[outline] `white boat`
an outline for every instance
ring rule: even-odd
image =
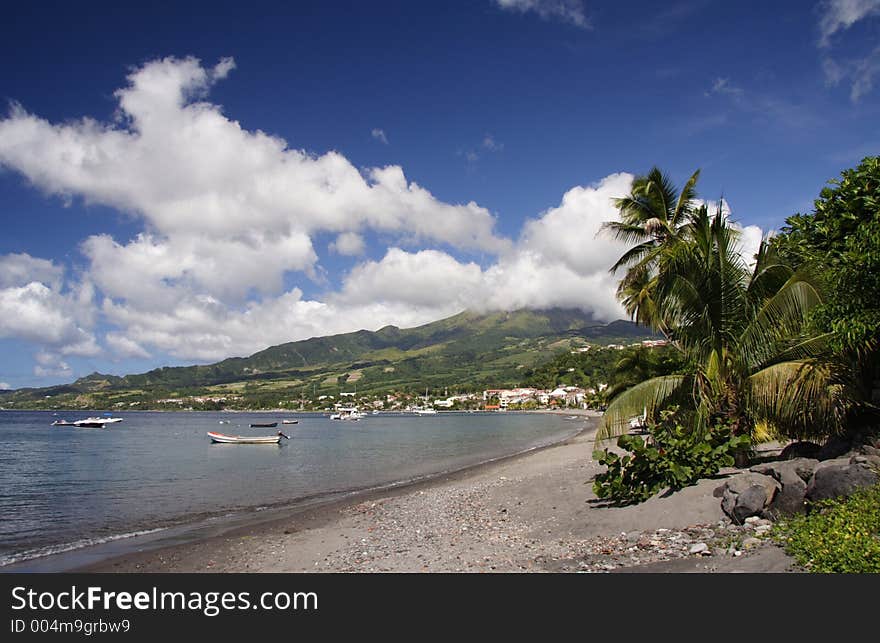
[[[337,413],[332,414],[330,417],[331,420],[342,420],[357,421],[367,416],[359,411],[356,407],[340,407]]]
[[[420,408],[416,407],[412,409],[415,414],[420,415],[436,415],[438,412],[433,407],[429,406],[428,395],[428,387],[426,390],[424,406]]]
[[[282,422],[282,424],[298,424],[298,420],[296,419],[283,419]]]
[[[75,421],[71,424],[81,428],[103,428],[108,424],[114,424],[122,421],[122,418],[104,417],[91,417]]]
[[[288,436],[279,431],[277,435],[273,436],[232,436],[214,432],[207,432],[213,443],[230,444],[279,444],[282,438],[290,440]]]

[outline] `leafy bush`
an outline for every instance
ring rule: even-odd
[[[820,573],[880,573],[880,484],[871,488],[859,490],[847,498],[822,501],[808,515],[792,517],[777,523],[773,531],[773,538],[808,571]]]
[[[661,412],[661,422],[651,427],[648,440],[636,435],[621,435],[616,444],[629,454],[620,455],[607,449],[594,451],[593,458],[607,467],[606,471],[595,476],[594,491],[599,498],[608,499],[618,504],[633,504],[644,501],[662,489],[678,490],[717,473],[722,467],[734,465],[733,453],[748,446],[750,441],[747,435],[733,436],[728,425],[722,422],[715,423],[705,437],[684,428],[676,420],[677,407]]]

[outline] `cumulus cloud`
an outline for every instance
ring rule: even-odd
[[[118,332],[110,332],[105,335],[105,341],[114,359],[131,358],[149,358],[151,354],[135,341]]]
[[[373,303],[407,304],[420,308],[430,307],[456,311],[466,307],[474,301],[481,285],[482,271],[476,263],[463,263],[448,254],[433,250],[425,250],[413,253],[406,252],[398,248],[390,248],[382,260],[362,263],[349,273],[339,297],[331,300],[362,305]]]
[[[64,271],[63,267],[55,265],[52,261],[33,257],[25,253],[12,253],[0,257],[0,288],[23,286],[33,281],[45,283],[55,290],[60,289]]]
[[[204,101],[211,86],[235,68],[230,58],[207,70],[193,57],[183,59],[169,58],[147,63],[129,74],[127,86],[115,92],[121,118],[115,123],[100,123],[91,119],[55,125],[15,105],[7,118],[0,121],[0,164],[17,171],[48,193],[107,205],[142,218],[150,232],[124,244],[101,236],[86,242],[85,253],[113,257],[116,266],[143,263],[146,254],[161,258],[162,269],[150,269],[153,280],[190,283],[223,300],[239,299],[251,288],[277,292],[286,271],[313,271],[317,260],[310,236],[319,231],[343,232],[366,228],[475,251],[495,253],[505,250],[509,242],[493,234],[494,216],[476,203],[450,204],[437,200],[429,191],[408,180],[399,165],[359,170],[337,151],[315,156],[289,147],[286,141],[257,130],[249,132],[223,114],[219,106]],[[265,266],[251,270],[257,256]],[[96,282],[114,278],[98,273]],[[104,263],[95,261],[98,272]]]
[[[52,262],[25,254],[10,254],[0,257],[0,338],[13,338],[52,348],[55,352],[65,355],[94,356],[100,353],[100,348],[89,329],[94,322],[94,315],[90,308],[94,292],[90,282],[81,282],[72,289],[63,292],[63,269]]]
[[[206,360],[248,354],[273,344],[365,328],[374,330],[388,324],[405,327],[429,322],[469,308],[476,310],[509,310],[517,308],[578,307],[593,314],[597,319],[611,321],[624,315],[614,296],[616,280],[607,270],[624,248],[610,239],[596,237],[602,222],[616,216],[611,199],[627,193],[633,176],[617,173],[591,186],[572,188],[558,205],[528,223],[512,249],[486,268],[436,249],[410,251],[391,246],[380,260],[366,260],[357,265],[344,277],[340,291],[328,293],[321,301],[305,299],[298,287],[277,297],[248,302],[243,308],[231,307],[212,297],[178,289],[174,301],[160,307],[142,298],[105,299],[102,309],[105,319],[120,330],[107,343],[122,347],[123,338],[138,347],[152,347],[180,358]]]
[[[116,92],[121,119],[109,124],[88,119],[56,125],[16,107],[0,124],[0,162],[51,194],[99,203],[130,213],[142,224],[141,232],[126,240],[99,233],[82,240],[78,247],[88,265],[74,280],[53,262],[23,254],[0,256],[0,335],[38,344],[35,371],[40,376],[70,377],[69,357],[97,355],[96,328],[110,358],[162,359],[166,354],[185,360],[212,361],[295,340],[393,324],[404,327],[426,323],[463,310],[511,310],[516,308],[579,307],[605,322],[624,316],[614,296],[617,278],[607,271],[625,247],[598,233],[602,223],[617,216],[612,200],[629,192],[632,174],[613,174],[592,185],[571,187],[558,204],[526,222],[515,241],[495,234],[493,214],[475,203],[453,204],[440,201],[426,189],[408,180],[399,165],[359,170],[337,151],[315,156],[289,147],[286,142],[260,131],[247,131],[206,99],[211,87],[235,69],[231,58],[207,69],[194,59],[165,58],[132,70],[127,87]],[[342,279],[339,289],[307,298],[296,279],[319,279],[323,269],[312,239],[330,233],[329,252],[356,257],[366,253],[365,235],[372,232],[388,246],[380,260],[362,258]],[[488,133],[474,149],[499,152],[503,145]],[[468,259],[477,251],[483,253],[480,264]]]
[[[555,19],[563,21],[584,29],[591,29],[592,26],[586,15],[582,0],[495,0],[495,4],[502,9],[522,13],[532,12],[538,15],[543,19]]]
[[[354,256],[363,254],[365,250],[365,243],[362,236],[353,232],[346,232],[337,236],[336,240],[330,243],[328,248],[331,252],[335,252],[341,255]]]
[[[6,382],[0,382],[0,390],[11,390],[12,388],[10,384]]]
[[[34,374],[39,377],[63,377],[68,378],[72,376],[73,372],[68,363],[63,360],[58,354],[40,349],[35,355],[36,364],[33,370]]]
[[[375,139],[388,146],[388,140],[386,134],[383,129],[373,128],[371,132],[371,136]]]

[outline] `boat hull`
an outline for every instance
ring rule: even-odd
[[[283,436],[282,435],[270,436],[231,436],[214,432],[207,432],[213,443],[228,444],[279,444]]]

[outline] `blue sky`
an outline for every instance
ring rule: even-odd
[[[610,199],[625,193],[633,176],[660,165],[679,184],[700,167],[700,197],[726,200],[750,247],[796,212],[808,211],[825,182],[880,148],[880,0],[774,2],[513,0],[410,2],[100,3],[34,3],[6,9],[0,31],[0,92],[7,105],[0,120],[0,388],[67,382],[96,370],[118,374],[247,354],[284,341],[391,324],[410,327],[469,308],[491,310],[576,305],[605,321],[621,316],[608,268],[622,248],[596,234],[600,223],[615,216]]]

